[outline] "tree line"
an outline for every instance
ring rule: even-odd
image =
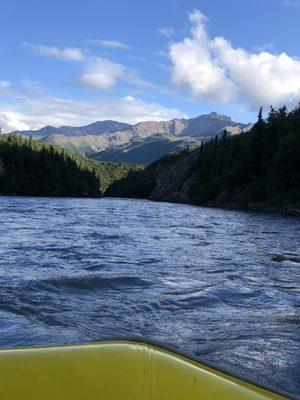
[[[197,161],[192,172],[196,178],[195,184],[191,186],[190,195],[192,201],[199,204],[235,202],[244,205],[252,203],[267,203],[271,205],[286,206],[299,206],[300,200],[300,106],[289,112],[285,106],[278,109],[271,108],[265,121],[262,116],[262,109],[260,109],[257,122],[250,131],[239,135],[229,136],[225,130],[221,138],[217,136],[208,143],[200,147]]]
[[[96,197],[103,194],[112,181],[122,178],[132,168],[139,168],[128,165],[105,163],[98,162],[76,154],[72,153],[57,146],[50,145],[36,141],[31,138],[27,139],[23,138],[18,135],[11,134],[5,135],[0,135],[0,193],[7,195],[14,194],[18,195],[47,196],[87,196]]]
[[[188,195],[192,203],[202,205],[221,205],[231,204],[244,209],[250,204],[258,203],[284,207],[300,207],[300,105],[289,112],[285,106],[278,109],[271,108],[266,120],[262,115],[262,109],[260,109],[257,122],[250,131],[235,135],[231,135],[225,130],[193,151],[195,155],[194,160],[186,176],[186,180],[190,180]],[[151,192],[155,188],[157,179],[165,167],[172,168],[172,163],[176,160],[180,162],[180,158],[184,158],[189,151],[168,155],[149,166],[144,170],[130,172],[125,178],[112,184],[108,190],[109,195],[148,198]]]

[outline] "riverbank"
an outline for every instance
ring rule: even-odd
[[[203,205],[201,206],[207,207],[211,207],[220,208],[225,210],[246,211],[260,213],[279,215],[285,216],[296,217],[300,218],[300,209],[296,208],[288,207],[280,207],[264,203],[250,203],[246,205],[237,204],[237,203],[230,202],[223,204],[215,204],[215,203]]]
[[[299,156],[300,146],[299,126],[300,122],[300,107],[289,112],[284,108],[277,110],[271,110],[267,119],[263,121],[261,111],[257,122],[250,131],[236,135],[231,135],[225,130],[221,137],[217,136],[194,150],[187,149],[179,153],[170,153],[141,171],[130,173],[123,179],[113,183],[108,189],[107,195],[115,197],[129,197],[146,198],[151,200],[190,204],[277,214],[300,216],[300,160]]]
[[[178,204],[184,204],[202,207],[210,208],[214,208],[226,210],[237,211],[242,211],[258,213],[267,214],[271,214],[280,216],[286,216],[300,218],[300,209],[292,207],[281,207],[268,204],[264,203],[257,203],[241,204],[233,202],[221,203],[214,203],[214,202],[207,204],[198,204],[191,201],[184,201],[180,198],[176,199],[159,200],[157,199],[151,198],[148,200],[159,202],[164,202]]]

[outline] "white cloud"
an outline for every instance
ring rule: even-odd
[[[194,96],[204,100],[227,103],[237,98],[245,100],[254,108],[260,106],[279,105],[284,103],[292,104],[300,100],[300,60],[283,53],[276,55],[266,51],[251,53],[241,48],[234,48],[229,41],[222,37],[210,38],[205,30],[206,18],[199,10],[195,10],[189,15],[192,25],[191,36],[170,45],[169,53],[172,63],[172,82],[188,87]]]
[[[157,121],[167,119],[180,118],[186,115],[176,108],[167,108],[159,104],[153,103],[147,103],[140,99],[129,96],[118,98],[100,98],[89,101],[78,101],[42,96],[35,96],[31,94],[17,94],[16,96],[10,95],[10,102],[4,105],[0,103],[0,127],[6,132],[15,130],[38,129],[46,125],[60,126],[65,125],[79,126],[91,123],[100,120],[110,119],[132,123],[136,123],[142,121],[153,120]]]
[[[82,50],[78,48],[74,47],[65,47],[61,48],[54,46],[35,45],[33,44],[25,43],[25,46],[29,47],[34,53],[66,61],[84,61],[86,60],[86,56]]]
[[[167,27],[162,27],[157,29],[157,32],[167,37],[169,37],[173,36],[175,32],[174,28],[166,26]]]
[[[35,53],[59,59],[63,61],[81,61],[83,71],[75,80],[78,84],[84,86],[100,90],[106,90],[110,89],[120,80],[136,86],[158,88],[158,86],[140,77],[132,70],[121,64],[102,57],[94,56],[77,48],[72,48],[66,47],[62,48],[39,45],[25,44],[26,46],[31,48]]]
[[[92,60],[87,64],[85,73],[84,73],[79,77],[77,78],[77,82],[85,86],[91,87],[102,90],[106,90],[109,89],[116,84],[117,80],[123,77],[124,75],[125,68],[120,64],[112,62],[110,60],[98,57]]]
[[[83,74],[76,78],[76,82],[83,86],[85,86],[100,90],[106,90],[110,89],[120,80],[136,86],[152,88],[159,88],[158,86],[140,77],[133,71],[121,64],[113,62],[108,59],[99,57],[91,57],[89,61],[85,65],[85,70]]]
[[[188,116],[177,108],[168,108],[156,103],[147,103],[142,100],[135,98],[131,96],[126,96],[114,103],[115,110],[119,114],[122,121],[128,122],[134,124],[143,121],[156,121],[167,120],[175,118],[182,118]]]
[[[192,32],[192,38],[186,38],[181,42],[173,43],[170,47],[170,52],[169,54],[173,64],[172,73],[172,81],[178,84],[188,86],[194,96],[198,97],[204,100],[213,101],[217,100],[224,103],[228,102],[233,98],[235,90],[234,83],[227,77],[223,68],[216,61],[211,49],[211,44],[205,30],[205,16],[198,10],[190,14],[190,19],[193,24]]]
[[[236,49],[232,48],[231,44],[222,38],[216,38],[214,42],[217,51],[225,69],[227,69],[232,79],[236,84],[239,94],[256,109],[260,105],[268,106],[271,105],[279,105],[284,103],[291,104],[299,101],[300,97],[300,61],[293,58],[284,53],[276,55],[267,52],[263,52],[256,54],[252,54],[240,48]]]
[[[42,55],[56,58],[65,61],[82,61],[84,72],[74,80],[81,85],[101,90],[105,90],[109,89],[116,84],[117,80],[123,77],[125,68],[120,64],[113,62],[106,58],[96,57],[84,53],[81,49],[66,47],[62,48],[39,45],[25,44],[29,47],[36,53]]]
[[[8,132],[16,130],[24,130],[28,129],[28,125],[24,122],[22,120],[24,119],[24,115],[20,113],[7,110],[3,110],[3,112],[0,108],[0,132]]]
[[[127,49],[131,49],[129,48],[131,47],[119,41],[115,40],[109,40],[95,39],[91,39],[86,42],[93,44],[109,48]]]

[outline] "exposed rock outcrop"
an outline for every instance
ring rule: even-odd
[[[189,195],[190,186],[194,179],[193,174],[189,174],[196,161],[197,157],[197,151],[190,152],[190,154],[180,157],[173,162],[167,165],[158,175],[156,179],[156,188],[150,193],[149,200],[166,201],[181,203],[190,203],[191,201]]]
[[[36,139],[49,143],[58,145],[68,149],[88,156],[97,153],[95,159],[115,162],[115,155],[111,150],[118,149],[119,146],[126,146],[126,153],[128,153],[138,145],[152,137],[160,135],[162,140],[157,140],[153,145],[155,153],[155,146],[157,149],[158,156],[149,160],[152,162],[161,156],[160,150],[166,141],[171,145],[177,140],[188,144],[192,141],[196,142],[205,141],[214,136],[221,133],[224,128],[232,135],[249,130],[253,124],[246,124],[232,121],[230,117],[213,112],[211,113],[188,119],[183,118],[179,119],[178,118],[166,121],[150,121],[142,122],[132,125],[115,121],[99,121],[89,125],[81,127],[77,127],[63,126],[59,128],[48,126],[35,131],[23,131],[15,132],[27,137],[31,136]],[[118,162],[125,162],[134,163],[134,157],[130,158],[130,153],[122,156],[122,151],[118,156]],[[147,155],[147,149],[145,148],[144,154]],[[176,150],[177,151],[181,149],[180,145]],[[142,162],[144,165],[148,162]]]

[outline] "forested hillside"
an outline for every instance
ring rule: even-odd
[[[97,153],[90,155],[89,157],[96,160],[107,162],[119,162],[134,163],[148,165],[156,161],[165,155],[171,152],[178,152],[188,147],[195,148],[200,145],[201,141],[190,137],[185,137],[183,140],[171,135],[161,134],[157,134],[141,140],[137,140],[124,145],[119,146]]]
[[[236,208],[279,207],[300,207],[300,106],[288,113],[286,107],[278,109],[271,108],[270,113],[265,121],[262,117],[262,111],[260,110],[257,122],[250,131],[233,136],[229,136],[225,129],[222,136],[217,136],[209,142],[192,152],[175,154],[167,160],[164,158],[149,166],[143,171],[136,173],[129,174],[127,178],[113,184],[107,192],[111,195],[145,197],[155,200],[186,202],[203,205],[227,206]]]
[[[27,139],[22,138],[17,135],[0,135],[0,194],[30,195],[53,196],[100,196],[113,181],[122,177],[127,174],[130,169],[136,169],[140,167],[121,164],[101,163],[69,152],[58,147],[33,141],[31,138]]]

